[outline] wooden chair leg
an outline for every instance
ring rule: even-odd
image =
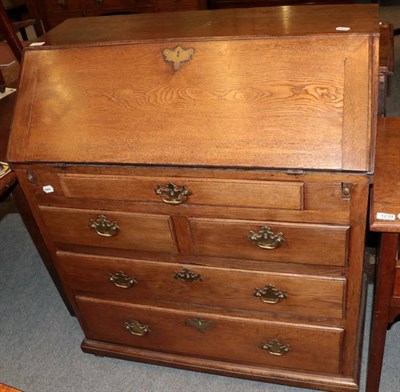
[[[385,344],[390,311],[390,305],[393,292],[396,262],[397,245],[399,240],[399,235],[395,233],[382,233],[381,244],[379,255],[375,294],[371,326],[367,380],[366,392],[378,392],[380,383]]]

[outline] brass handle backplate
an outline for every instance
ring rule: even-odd
[[[261,248],[270,250],[279,247],[285,240],[283,233],[279,232],[275,234],[271,229],[271,228],[267,226],[263,226],[258,232],[250,231],[248,237],[249,240],[254,242]]]
[[[143,336],[151,332],[149,326],[140,324],[138,321],[134,320],[127,322],[125,322],[125,328],[132,334],[136,336]]]
[[[184,186],[178,186],[172,183],[168,183],[167,185],[161,186],[158,185],[155,190],[155,193],[160,196],[162,201],[165,203],[175,205],[180,204],[186,201],[188,197],[192,193]]]
[[[89,223],[89,227],[95,230],[98,235],[106,237],[111,237],[117,235],[120,229],[117,223],[118,222],[108,220],[106,216],[104,215],[98,215],[96,219],[91,219]]]
[[[127,289],[137,284],[137,282],[134,278],[127,275],[123,272],[121,271],[117,271],[117,272],[113,274],[111,272],[108,276],[108,280],[110,281],[116,286],[120,288]]]
[[[190,270],[186,268],[185,268],[180,272],[175,272],[174,277],[174,279],[179,280],[177,279],[183,280],[186,282],[200,281],[201,283],[202,279],[202,278],[200,274],[196,274],[194,273]]]
[[[188,319],[185,323],[185,325],[190,327],[194,327],[201,332],[204,333],[209,329],[213,328],[214,327],[214,323],[212,321],[208,321],[203,319],[199,317],[197,317],[193,319]]]
[[[276,289],[274,285],[270,284],[268,284],[262,289],[256,288],[255,291],[254,296],[259,297],[262,302],[269,304],[274,304],[279,303],[281,300],[289,298],[286,291],[280,291]]]
[[[286,354],[291,351],[291,349],[290,345],[285,345],[281,343],[280,343],[278,339],[272,339],[270,342],[266,343],[262,343],[261,348],[266,351],[271,355],[277,356],[281,356]]]

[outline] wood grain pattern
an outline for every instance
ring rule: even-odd
[[[346,36],[354,34],[379,34],[379,17],[377,4],[353,4],[349,6],[328,5],[324,6],[301,6],[280,8],[276,7],[203,11],[176,12],[173,16],[167,17],[160,14],[118,15],[111,18],[103,17],[69,20],[47,33],[42,39],[49,45],[86,45],[92,43],[152,40],[158,40],[168,38],[180,40],[194,38],[229,37],[259,37],[263,36],[280,37],[323,35],[335,33],[338,26],[351,26],[350,32],[341,32],[340,34]]]
[[[324,277],[254,271],[235,270],[224,268],[206,267],[199,263],[195,265],[170,263],[166,264],[150,261],[78,255],[58,252],[59,264],[74,291],[130,303],[151,303],[155,305],[162,302],[197,304],[225,308],[254,310],[265,313],[285,312],[288,318],[299,316],[311,317],[318,321],[327,318],[342,319],[344,309],[344,292],[346,279],[342,277]],[[256,288],[263,288],[268,284],[274,284],[278,290],[287,292],[287,298],[276,304],[266,304],[254,295]],[[114,274],[118,271],[122,271],[127,275],[135,278],[138,284],[128,289],[120,289],[108,280],[109,273]],[[201,281],[187,282],[175,279],[175,272],[180,272],[186,267],[196,274],[201,274]],[[218,309],[214,311],[225,312]]]
[[[349,226],[295,224],[275,222],[224,220],[190,219],[190,224],[194,246],[195,255],[229,257],[260,260],[264,262],[275,261],[280,261],[307,264],[334,265],[346,265],[348,233]],[[257,232],[264,226],[269,226],[274,233],[282,232],[286,241],[277,248],[272,250],[262,249],[248,239],[249,231]]]
[[[87,297],[78,297],[77,301],[86,325],[85,335],[90,339],[104,341],[110,341],[120,344],[159,351],[168,352],[221,360],[251,365],[271,366],[280,368],[309,370],[327,373],[338,373],[342,331],[337,328],[316,328],[304,326],[275,323],[251,319],[234,318],[195,311],[184,311],[173,309],[126,304],[108,301],[103,301]],[[270,355],[262,350],[260,346],[263,342],[276,337],[290,345],[294,350],[281,357]],[[151,332],[144,337],[132,336],[128,331],[124,330],[124,323],[133,319],[150,327]],[[185,325],[186,321],[195,317],[199,317],[214,323],[214,327],[203,333],[194,328]],[[310,344],[317,339],[318,345]],[[329,357],[321,353],[330,352]],[[324,360],[318,360],[323,355]]]
[[[170,228],[170,223],[169,216],[136,214],[95,210],[82,210],[66,209],[47,207],[41,207],[40,209],[47,229],[55,243],[62,242],[103,247],[130,249],[137,249],[145,251],[166,252],[176,252],[175,247]],[[91,219],[95,219],[100,215],[105,215],[109,221],[116,221],[120,229],[117,235],[110,237],[103,237],[97,234],[96,231],[89,226]]]
[[[185,48],[195,48],[195,56],[176,73],[163,59],[161,53],[166,48],[175,48],[174,43],[98,47],[28,52],[26,56],[41,75],[36,87],[34,101],[22,108],[32,114],[22,123],[14,124],[13,134],[30,132],[25,151],[10,149],[10,161],[31,160],[35,161],[129,163],[224,166],[280,167],[283,160],[288,168],[368,170],[367,162],[369,133],[367,113],[369,101],[362,95],[368,91],[370,76],[365,74],[357,78],[348,73],[354,68],[368,70],[369,56],[367,37],[331,37],[312,39],[256,40],[185,42]],[[97,64],[109,57],[113,62],[104,63],[102,74],[111,75],[114,68],[120,69],[121,79],[105,78],[97,91],[92,82]],[[354,99],[347,109],[343,105],[345,83]],[[345,72],[345,58],[351,58],[353,51],[358,63]],[[126,67],[135,58],[135,73]],[[79,142],[71,143],[77,131],[80,135]],[[48,125],[57,123],[57,131]],[[354,51],[357,45],[362,49]],[[158,143],[163,140],[161,149]]]
[[[191,193],[184,204],[206,205],[259,208],[302,209],[303,205],[303,184],[299,182],[256,181],[232,180],[225,180],[202,179],[179,177],[139,177],[107,175],[85,175],[61,174],[59,180],[64,196],[85,199],[98,199],[115,200],[117,195],[118,200],[149,202],[162,202],[160,198],[155,192],[158,186],[164,186],[169,183],[182,187],[186,187]]]

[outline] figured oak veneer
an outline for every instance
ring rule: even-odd
[[[35,73],[27,77],[36,99],[23,107],[16,108],[30,113],[25,122],[15,126],[29,131],[26,142],[27,151],[19,150],[10,155],[11,160],[70,162],[106,162],[189,165],[281,167],[283,161],[287,167],[320,169],[369,170],[368,156],[370,125],[368,92],[370,88],[368,60],[371,43],[367,37],[360,36],[349,40],[345,37],[316,38],[312,40],[301,38],[227,41],[185,42],[185,48],[194,48],[195,56],[177,72],[166,62],[161,54],[165,48],[174,48],[178,43],[171,43],[56,49],[43,53],[30,51],[25,54],[25,68],[35,69]],[[105,57],[111,63],[102,65],[104,74],[112,75],[112,69],[119,69],[120,78],[105,78],[95,87],[92,83],[92,64],[101,63]],[[70,142],[78,132],[83,142],[72,147]],[[135,73],[124,66],[135,58]],[[116,133],[124,143],[113,143]],[[42,79],[48,80],[47,84],[39,83]],[[298,56],[298,51],[304,52],[304,56]],[[287,74],[296,75],[288,79]]]
[[[154,261],[135,260],[124,258],[96,256],[59,252],[58,256],[59,264],[66,275],[70,285],[76,292],[87,293],[125,302],[150,302],[155,301],[189,303],[266,312],[287,312],[316,319],[335,318],[343,318],[346,278],[339,276],[335,277],[315,276],[295,274],[273,273],[239,269],[209,267],[201,265],[189,265],[174,263],[158,263]],[[287,298],[274,304],[262,302],[255,294],[257,288],[262,289],[269,284],[275,285],[276,289],[287,293]],[[125,275],[134,278],[137,283],[129,289],[121,289],[109,281],[109,274],[114,274],[118,271],[123,271]],[[185,268],[189,269],[193,274],[200,275],[201,279],[190,282],[175,278]]]
[[[248,365],[279,366],[283,368],[297,369],[327,373],[337,373],[339,369],[339,349],[343,331],[338,328],[320,328],[267,322],[263,320],[236,318],[205,313],[198,311],[186,311],[136,305],[121,304],[84,297],[77,297],[78,306],[84,314],[85,333],[89,340],[110,341],[120,344],[164,352],[206,357],[210,359],[230,361],[235,358],[234,363],[239,357],[241,363]],[[276,360],[275,356],[265,353],[261,348],[262,343],[270,341],[278,336],[285,343],[290,344],[292,351]],[[138,321],[142,324],[149,326],[151,331],[143,337],[133,336],[127,331],[123,331],[125,322],[132,319]],[[197,317],[212,322],[213,326],[203,333],[195,328],[186,325],[186,321]],[[315,361],[315,357],[322,350],[331,353],[325,361]],[[318,345],[313,345],[314,341],[318,341]]]

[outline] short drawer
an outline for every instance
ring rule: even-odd
[[[266,261],[290,262],[297,263],[342,266],[346,264],[349,226],[314,224],[302,224],[236,220],[190,218],[190,227],[195,255],[261,260]]]
[[[281,312],[320,319],[325,318],[343,318],[345,278],[339,278],[284,274],[219,268],[196,265],[186,265],[154,262],[150,261],[82,255],[60,252],[58,256],[62,268],[65,272],[71,288],[77,292],[88,293],[126,302],[139,301],[150,301],[154,303],[161,301],[168,301],[206,305],[264,312]]]
[[[170,227],[170,216],[92,210],[88,210],[48,207],[41,206],[40,210],[49,234],[55,243],[63,243],[102,247],[171,253],[176,251],[175,245]]]
[[[343,335],[343,329],[270,322],[261,320],[222,316],[213,314],[165,308],[125,304],[85,297],[76,297],[84,332],[88,339],[136,347],[151,350],[259,366],[267,366],[308,371],[338,374],[340,369],[341,346]]]
[[[174,205],[181,204],[205,205],[235,207],[264,208],[298,210],[303,209],[303,182],[268,181],[198,178],[164,177],[141,177],[101,175],[67,174],[59,174],[59,180],[63,193],[66,197],[90,199],[121,200],[143,202],[161,202]]]

